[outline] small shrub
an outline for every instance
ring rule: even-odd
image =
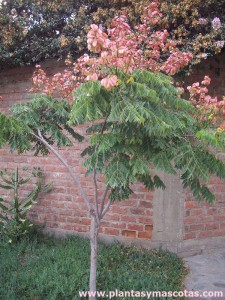
[[[20,238],[29,234],[34,230],[34,224],[28,219],[26,215],[27,211],[31,208],[33,204],[37,202],[37,199],[40,192],[48,192],[51,188],[50,184],[43,186],[43,173],[37,168],[33,168],[31,171],[27,168],[23,168],[23,174],[19,175],[18,167],[15,171],[10,173],[7,169],[3,169],[0,173],[1,182],[0,183],[0,188],[7,190],[12,191],[12,200],[6,200],[6,195],[4,198],[0,197],[0,228],[1,238],[6,240],[10,243],[17,242]],[[20,187],[28,183],[34,177],[36,178],[36,182],[34,187],[27,197],[23,198],[19,196]],[[7,195],[10,196],[11,194]]]

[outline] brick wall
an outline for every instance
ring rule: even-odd
[[[216,190],[217,186],[220,190],[220,193],[216,193],[218,201],[214,205],[202,203],[198,203],[194,200],[192,195],[188,193],[185,203],[185,210],[184,223],[185,227],[184,234],[184,240],[193,239],[204,239],[209,237],[220,236],[225,236],[225,201],[224,197],[225,193],[225,184],[219,183],[215,183],[214,187]]]
[[[159,214],[157,193],[148,192],[139,184],[134,187],[135,193],[127,200],[113,205],[102,223],[100,230],[101,235],[128,241],[135,241],[148,247],[164,245],[176,252],[182,252],[183,248],[188,249],[189,245],[206,245],[210,240],[223,237],[225,243],[225,187],[224,182],[212,178],[211,187],[218,197],[219,201],[213,205],[198,203],[194,200],[190,193],[182,191],[177,198],[177,204],[180,208],[179,226],[172,226],[176,219],[171,217],[164,227],[158,223],[165,222],[165,213]],[[53,182],[54,188],[51,193],[42,195],[38,203],[33,209],[30,215],[36,223],[45,224],[47,230],[60,234],[77,232],[84,233],[89,232],[90,220],[87,215],[85,205],[76,188],[72,183],[64,167],[59,165],[58,161],[52,154],[48,157],[33,157],[32,152],[18,157],[15,153],[11,153],[6,149],[0,149],[0,168],[5,167],[13,170],[15,166],[24,167],[39,166],[46,176],[46,181]],[[4,100],[0,102],[0,110],[6,112],[11,105],[29,100],[28,90],[31,86],[30,80],[34,67],[23,67],[0,72],[0,94]],[[205,61],[195,69],[191,77],[186,78],[186,85],[202,79],[205,74],[212,77],[211,91],[213,95],[223,95],[224,91],[225,70],[224,61],[225,54],[222,54]],[[60,152],[79,175],[82,183],[89,197],[93,197],[93,190],[92,179],[84,176],[85,170],[80,167],[81,162],[80,153],[84,145],[78,144],[68,149],[60,149]],[[41,64],[48,74],[53,74],[65,68],[62,62],[48,61]],[[168,215],[174,215],[168,211],[174,209],[175,206],[168,204],[168,199],[172,194],[166,190],[162,196],[161,210],[167,209]],[[176,250],[174,246],[175,242],[170,239],[171,235],[164,234],[164,238],[161,238],[161,231],[166,231],[176,227],[179,232],[172,235],[176,237]],[[171,190],[179,191],[175,183]],[[86,129],[80,127],[82,133]]]
[[[210,187],[215,194],[218,200],[215,204],[212,205],[203,203],[197,203],[193,197],[190,193],[186,193],[184,221],[184,240],[193,239],[205,239],[209,237],[221,236],[225,236],[225,182],[216,178],[212,178],[210,182]],[[224,52],[214,57],[211,57],[195,67],[191,75],[185,79],[185,85],[188,85],[194,82],[203,80],[204,76],[206,75],[210,76],[212,80],[209,89],[209,93],[213,96],[217,96],[220,100],[225,94],[225,52]],[[217,155],[225,162],[225,153],[221,153]]]

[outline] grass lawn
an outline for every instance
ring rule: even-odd
[[[89,268],[89,241],[76,237],[60,240],[46,238],[38,238],[32,241],[22,241],[15,245],[6,245],[0,244],[0,299],[5,300],[61,300],[86,299],[79,297],[78,291],[88,290]],[[186,271],[182,261],[174,255],[168,252],[152,250],[152,251],[122,246],[121,244],[107,245],[101,244],[99,252],[98,275],[98,290],[102,290],[111,291],[115,290],[136,291],[178,291],[183,289],[183,281]],[[115,299],[147,299],[141,298],[123,297],[125,298],[112,298]],[[165,300],[167,298],[150,298],[153,299],[161,299]]]

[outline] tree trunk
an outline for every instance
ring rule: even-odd
[[[97,269],[97,265],[98,245],[98,231],[99,225],[94,215],[91,215],[91,219],[90,238],[91,253],[90,264],[90,272],[89,287],[89,291],[91,292],[95,292],[96,290],[96,281]],[[97,297],[91,296],[89,296],[89,300],[95,300],[96,298]]]

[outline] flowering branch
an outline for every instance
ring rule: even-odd
[[[55,74],[51,80],[47,77],[44,71],[38,65],[36,71],[33,76],[33,81],[34,87],[31,92],[36,92],[40,91],[45,94],[56,94],[60,95],[64,98],[72,98],[71,92],[85,81],[95,81],[100,80],[102,84],[108,91],[118,84],[118,77],[117,70],[119,69],[125,73],[130,73],[137,69],[143,69],[155,72],[161,71],[172,76],[189,64],[193,57],[191,53],[182,52],[178,49],[176,41],[169,39],[167,30],[159,31],[154,31],[153,26],[159,23],[162,14],[159,12],[158,1],[153,1],[145,9],[141,18],[142,22],[132,30],[125,15],[117,16],[114,18],[109,29],[105,33],[97,24],[92,24],[87,36],[87,43],[89,51],[95,53],[93,57],[86,53],[80,57],[74,65],[72,70],[65,70],[63,74],[59,73]]]

